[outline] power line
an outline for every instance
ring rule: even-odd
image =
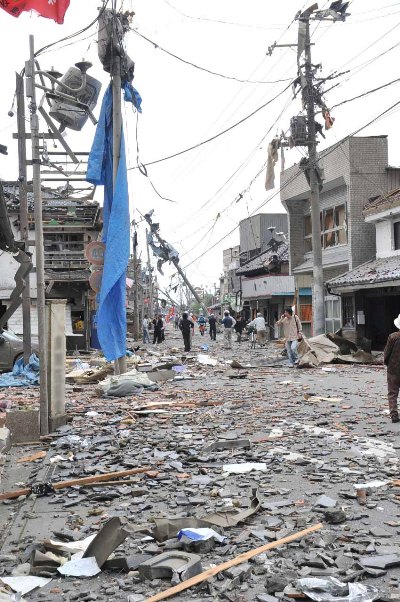
[[[35,52],[35,58],[49,49],[62,42],[67,41],[82,34],[92,27],[94,24],[98,22],[99,18],[105,10],[110,0],[103,0],[103,3],[96,18],[83,28],[74,33],[64,37],[43,47]]]
[[[400,105],[400,101],[398,101],[383,111],[378,115],[331,147],[329,150],[321,155],[324,158],[336,150],[340,146],[344,144],[348,140],[383,117],[395,108]],[[266,200],[254,210],[252,211],[251,215],[253,215],[268,203],[287,186],[303,173],[300,169],[297,173],[282,186],[278,190],[273,196]],[[182,269],[187,269],[189,266],[214,248],[224,240],[238,228],[239,224],[238,223],[235,227],[205,251],[200,256],[193,260]]]
[[[252,117],[270,104],[285,92],[291,85],[290,83],[274,97],[268,101],[234,124],[215,135],[201,142],[183,150],[160,159],[144,163],[146,166],[155,164],[174,158],[210,142],[218,138],[246,121]],[[127,170],[136,169],[138,167],[131,167]]]
[[[289,79],[280,79],[273,81],[269,81],[247,80],[238,78],[233,76],[229,76],[209,69],[198,65],[179,56],[167,50],[143,34],[138,31],[137,29],[131,28],[130,32],[131,31],[148,42],[152,44],[155,48],[160,50],[172,57],[183,63],[210,74],[216,76],[226,79],[236,81],[241,83],[264,84],[271,84],[289,81]]]

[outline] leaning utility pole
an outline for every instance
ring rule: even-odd
[[[197,302],[202,308],[206,316],[208,315],[208,309],[200,298],[195,290],[192,286],[179,264],[179,258],[174,257],[169,260],[173,263],[181,277],[184,282],[191,292]],[[159,234],[158,230],[152,227],[151,229],[152,223],[149,213],[144,216],[149,225],[151,233],[155,235],[162,248],[166,248],[166,244]]]
[[[313,94],[313,71],[311,59],[310,20],[311,13],[309,11],[314,7],[311,7],[300,16],[299,20],[305,22],[306,29],[305,34],[305,69],[306,87],[304,93],[307,108],[308,144],[308,170],[310,182],[310,194],[312,237],[313,263],[313,336],[325,333],[325,311],[324,284],[322,260],[320,206],[319,183],[317,175],[317,163],[318,159],[315,120],[315,110]]]
[[[137,233],[135,228],[133,238],[133,258],[134,280],[133,288],[134,298],[133,325],[133,336],[135,340],[138,340],[140,336],[139,315],[139,279],[138,270],[137,247],[138,244],[137,239]]]
[[[30,60],[26,62],[25,68],[26,82],[26,94],[30,101],[30,122],[32,149],[33,183],[34,205],[35,231],[36,268],[37,290],[38,341],[40,352],[40,431],[42,435],[48,434],[49,424],[47,369],[47,344],[45,294],[44,257],[44,249],[41,188],[39,135],[39,121],[37,112],[35,78],[34,35],[29,35]]]
[[[24,244],[25,253],[29,253],[29,234],[28,211],[27,186],[27,170],[26,147],[25,112],[24,83],[24,79],[20,74],[16,73],[16,90],[17,112],[18,146],[19,172],[19,191],[20,237]],[[22,293],[23,336],[24,365],[28,364],[31,353],[31,309],[30,286],[30,277],[28,272],[24,279],[24,287]]]

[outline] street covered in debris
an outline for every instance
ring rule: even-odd
[[[44,586],[28,595],[30,600],[146,600],[187,578],[322,522],[318,531],[232,566],[175,597],[178,599],[258,600],[271,602],[275,597],[300,598],[309,578],[322,579],[328,590],[315,599],[330,600],[339,593],[331,577],[357,588],[339,596],[346,600],[396,599],[400,560],[399,531],[398,424],[389,424],[385,398],[385,367],[336,364],[310,369],[289,369],[279,344],[271,342],[266,348],[250,349],[246,340],[229,351],[224,350],[220,336],[215,343],[195,334],[192,352],[183,356],[181,334],[168,328],[165,344],[143,347],[127,361],[159,374],[159,390],[142,389],[127,397],[103,396],[96,383],[67,385],[67,424],[35,444],[16,445],[2,458],[2,493],[45,482],[57,483],[123,471],[133,471],[125,476],[109,476],[110,482],[68,486],[42,496],[33,494],[3,501],[0,512],[2,540],[0,563],[3,582],[29,575],[44,578]],[[2,391],[0,403],[4,404],[12,392],[13,404],[32,404],[36,390],[16,389]],[[98,563],[71,566],[71,556],[86,548],[94,535],[101,534],[90,554]],[[197,528],[213,529],[210,539],[198,538]]]

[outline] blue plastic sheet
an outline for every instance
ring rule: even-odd
[[[15,364],[12,372],[0,374],[0,387],[22,387],[39,384],[39,358],[34,354],[32,354],[29,359],[29,363],[24,367],[24,362],[22,357]]]
[[[106,246],[102,281],[100,293],[99,305],[96,317],[97,325],[97,333],[101,348],[107,360],[111,361],[124,356],[126,351],[126,273],[129,259],[130,245],[130,228],[129,207],[125,147],[123,130],[121,134],[120,158],[114,193],[113,189],[113,171],[112,90],[110,85],[104,96],[100,115],[92,148],[89,155],[87,175],[86,180],[96,185],[104,185],[103,228],[103,241]]]
[[[143,113],[142,112],[141,106],[142,100],[141,96],[137,89],[136,89],[128,82],[126,82],[123,87],[124,91],[124,101],[132,103],[139,113]]]

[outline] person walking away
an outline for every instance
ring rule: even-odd
[[[176,314],[174,320],[174,326],[175,330],[178,330],[179,328],[179,323],[180,319],[179,314]]]
[[[247,327],[251,327],[255,329],[257,334],[257,342],[262,345],[266,344],[268,338],[267,334],[267,330],[266,323],[264,318],[260,312],[258,312],[257,317],[248,324]]]
[[[153,344],[157,343],[158,344],[162,342],[162,328],[163,324],[161,316],[159,316],[154,320],[153,321],[154,327],[154,331]]]
[[[179,329],[181,330],[184,342],[185,352],[190,352],[191,348],[191,332],[194,327],[194,323],[189,319],[188,314],[184,312],[181,319],[179,323]]]
[[[224,349],[232,349],[232,331],[237,321],[231,316],[229,311],[224,311],[224,317],[222,323],[224,327]]]
[[[143,343],[150,343],[149,328],[149,320],[147,315],[145,315],[143,321],[142,320],[143,334]]]
[[[201,336],[204,336],[204,334],[206,326],[206,320],[203,314],[201,314],[198,319],[199,329]]]
[[[235,326],[234,324],[234,329],[236,333],[237,337],[237,341],[240,345],[241,341],[242,334],[244,327],[244,322],[242,316],[239,316],[236,321]]]
[[[166,321],[164,316],[161,316],[162,323],[161,334],[161,341],[165,341],[165,333]]]
[[[384,363],[387,367],[388,402],[391,421],[395,423],[399,422],[398,403],[398,397],[400,386],[400,315],[394,320],[394,324],[398,330],[398,331],[389,335],[384,351]]]
[[[208,321],[209,323],[209,332],[211,340],[216,340],[216,325],[217,321],[215,316],[213,315],[215,314],[211,314],[209,317]]]
[[[301,341],[303,337],[301,322],[297,315],[293,315],[293,311],[291,307],[287,307],[284,312],[279,321],[278,319],[277,325],[283,325],[286,348],[290,367],[294,367],[298,362],[298,356],[297,349],[298,341]]]

